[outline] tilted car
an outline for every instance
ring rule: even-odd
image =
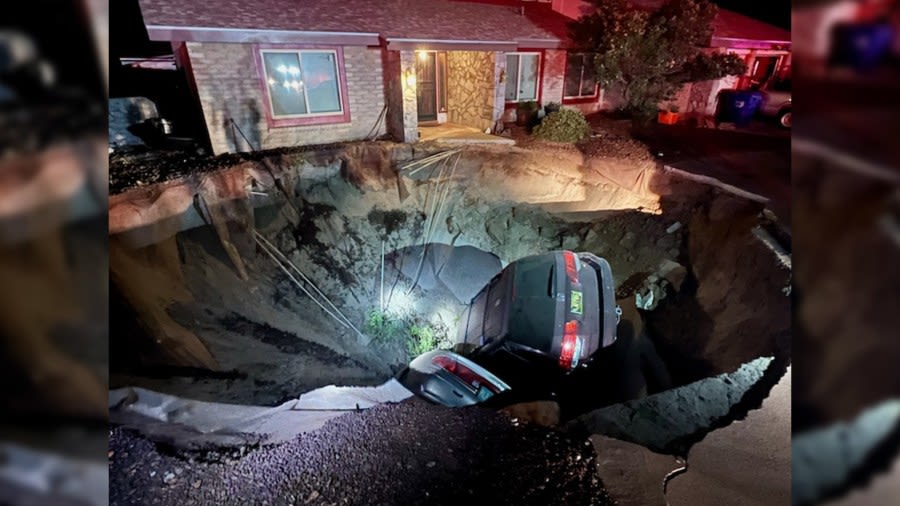
[[[619,310],[615,303],[614,283],[611,268],[606,260],[590,253],[577,253],[570,251],[556,251],[550,253],[531,256],[512,262],[488,283],[472,300],[461,319],[458,341],[465,343],[473,350],[470,356],[474,359],[503,350],[529,357],[542,357],[555,361],[562,370],[568,372],[586,363],[598,349],[609,346],[615,341]]]
[[[397,376],[397,380],[405,387],[418,396],[430,401],[450,407],[460,407],[478,404],[510,389],[508,385],[483,367],[460,355],[446,350],[433,350],[417,357],[402,371]]]

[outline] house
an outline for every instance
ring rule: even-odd
[[[708,117],[715,114],[717,97],[722,89],[746,89],[757,83],[766,83],[769,79],[788,76],[791,72],[791,33],[786,30],[720,7],[713,21],[712,36],[703,51],[711,53],[730,53],[738,55],[745,60],[747,71],[744,76],[730,76],[717,80],[686,84],[672,101],[688,117]],[[553,9],[570,19],[575,19],[592,11],[591,3],[583,0],[552,0]],[[666,0],[630,0],[634,8],[650,10],[659,8]],[[616,97],[608,96],[604,103],[604,107],[614,107],[617,103]]]
[[[585,55],[567,52],[566,17],[552,9],[551,3],[531,1],[373,0],[253,0],[206,2],[186,0],[140,0],[142,15],[150,40],[171,42],[178,67],[184,71],[202,109],[214,153],[370,138],[387,132],[399,141],[416,142],[420,127],[448,122],[490,132],[522,101],[563,103],[591,112],[603,108],[602,96]]]
[[[170,42],[177,66],[185,73],[203,114],[213,152],[219,153],[372,138],[387,133],[399,141],[416,142],[423,127],[450,123],[488,132],[496,131],[501,122],[511,120],[518,102],[558,103],[589,113],[616,106],[616,101],[597,85],[589,55],[577,52],[567,37],[567,24],[585,4],[568,0],[341,0],[225,0],[205,3],[197,0],[139,0],[144,23],[150,40]],[[737,42],[745,34],[725,31],[722,40],[729,51],[745,51],[750,59],[777,54],[763,47],[773,41],[752,39],[755,46],[745,48]],[[750,35],[771,39],[765,30]],[[768,70],[769,60],[759,60]],[[784,65],[780,55],[776,67]]]

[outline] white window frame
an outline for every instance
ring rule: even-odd
[[[270,113],[273,120],[330,116],[340,116],[345,114],[342,92],[341,71],[339,67],[339,62],[337,50],[331,49],[272,49],[260,48],[260,64],[262,68],[265,86],[269,87],[269,77],[266,68],[264,53],[290,53],[298,55],[298,61],[301,67],[301,76],[303,76],[302,57],[302,53],[327,53],[331,54],[333,58],[338,96],[339,111],[331,112],[309,112],[302,114],[278,115],[275,113],[271,96],[270,90],[266,88],[266,97]],[[310,104],[307,92],[306,82],[302,88],[308,112],[310,110]]]
[[[541,75],[542,53],[538,52],[529,52],[507,52],[504,57],[513,55],[518,57],[516,88],[516,100],[505,99],[506,91],[504,87],[504,97],[506,103],[513,103],[533,101],[537,101],[540,96],[541,86]],[[535,94],[534,98],[523,99],[519,97],[519,91],[521,87],[521,78],[522,74],[521,69],[521,55],[537,55],[537,73],[535,77],[536,84],[535,89]],[[507,79],[509,78],[508,71],[507,73]]]
[[[570,99],[575,100],[597,98],[599,97],[599,82],[596,82],[593,93],[589,95],[565,95],[567,73],[569,72],[569,67],[568,60],[570,55],[589,55],[592,53],[580,52],[571,52],[573,53],[566,52],[566,66],[565,70],[566,74],[563,77],[564,81],[563,85],[564,99]],[[583,62],[581,67],[579,79],[579,94],[582,86],[585,62]]]

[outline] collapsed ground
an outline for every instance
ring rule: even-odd
[[[111,257],[110,265],[119,320],[114,322],[112,387],[135,385],[200,400],[272,405],[327,384],[374,385],[386,380],[424,347],[452,345],[463,306],[503,265],[524,256],[563,248],[594,253],[610,261],[616,280],[618,303],[628,310],[616,346],[603,352],[596,368],[575,386],[563,418],[734,370],[757,357],[775,356],[780,370],[769,371],[750,401],[730,415],[732,420],[759,403],[789,361],[789,269],[758,236],[769,225],[760,205],[663,172],[650,157],[598,157],[562,145],[554,150],[470,146],[455,152],[441,146],[363,143],[317,150],[256,154],[235,166],[124,192],[111,199]],[[653,357],[663,362],[668,383],[647,376],[645,365]],[[695,416],[705,417],[702,401]],[[430,166],[420,160],[436,157]]]

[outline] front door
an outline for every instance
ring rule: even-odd
[[[754,62],[751,69],[751,84],[758,86],[762,86],[775,74],[779,58],[778,56],[764,56],[755,58]]]
[[[419,121],[433,121],[437,120],[436,67],[436,53],[432,52],[421,52],[416,54],[416,75],[418,118]]]

